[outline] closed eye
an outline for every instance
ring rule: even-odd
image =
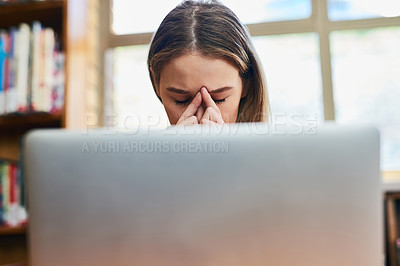
[[[175,100],[175,103],[178,105],[185,105],[189,103],[190,101],[190,99],[186,99],[188,100],[181,101]]]
[[[191,99],[186,99],[188,100],[181,101],[175,100],[175,103],[178,105],[185,105],[189,103]],[[219,100],[213,99],[216,104],[220,104],[224,102],[225,102],[226,98],[222,99]]]
[[[226,98],[218,100],[214,100],[214,101],[216,104],[220,104],[224,102],[225,102]]]

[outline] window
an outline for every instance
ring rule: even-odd
[[[160,0],[156,1],[141,1],[138,5],[138,1],[126,0],[116,0],[112,2],[112,31],[116,34],[130,34],[148,32],[154,32],[168,12],[181,2],[181,0],[172,0],[164,1]],[[157,8],[153,7],[157,6]]]
[[[307,116],[315,116],[317,121],[322,121],[324,116],[323,114],[321,80],[319,57],[318,36],[314,33],[300,33],[298,34],[292,34],[265,36],[257,36],[253,37],[253,42],[260,58],[267,78],[267,82],[270,104],[272,113],[284,115],[289,114],[294,114],[306,117]]]
[[[222,0],[221,2],[227,6],[241,19],[243,23],[248,24],[277,21],[303,19],[311,16],[311,0],[249,0],[245,1],[231,0]]]
[[[382,165],[383,169],[392,170],[399,169],[400,149],[400,59],[400,27],[391,27],[363,30],[356,30],[336,31],[331,34],[333,87],[336,119],[339,123],[372,122],[380,128],[382,140],[382,152],[383,160]]]
[[[154,32],[168,12],[183,0],[161,0],[143,1],[139,4],[131,0],[114,0],[112,3],[112,31],[116,34],[131,34],[147,32]],[[230,7],[241,20],[246,24],[257,23],[271,21],[291,20],[307,18],[311,15],[311,0],[249,0],[245,1],[231,0],[222,0],[221,2]]]
[[[400,1],[396,0],[328,0],[328,8],[329,18],[334,21],[341,20],[345,20],[364,19],[368,18],[389,17],[394,17],[400,15]]]
[[[114,110],[116,114],[116,119],[115,123],[121,128],[131,129],[135,129],[137,124],[141,126],[153,126],[163,128],[168,127],[168,119],[164,111],[162,104],[156,96],[152,87],[147,68],[146,60],[149,48],[149,45],[135,45],[115,48],[114,53],[114,75],[113,80],[115,89],[114,92]]]
[[[400,2],[396,0],[225,0],[221,1],[232,9],[248,27],[265,70],[272,113],[301,114],[305,116],[314,115],[318,121],[333,120],[343,124],[364,122],[373,123],[380,128],[382,136],[382,167],[384,171],[400,170],[400,110],[397,106],[400,98],[400,27]],[[139,3],[128,0],[108,0],[112,8],[109,33],[107,41],[108,55],[106,65],[112,65],[112,79],[105,84],[112,84],[111,97],[119,126],[126,126],[126,122],[133,123],[140,121],[142,125],[148,123],[154,126],[164,127],[169,123],[166,115],[151,86],[146,67],[147,52],[152,35],[167,13],[182,0],[170,1],[156,0]],[[135,119],[125,119],[133,114],[137,115]]]

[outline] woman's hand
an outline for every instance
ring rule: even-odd
[[[198,110],[202,103],[202,97],[200,92],[198,92],[195,97],[194,97],[190,103],[177,122],[176,125],[190,125],[199,124],[200,119],[198,118],[197,114]]]
[[[220,124],[220,125],[224,124],[224,121],[221,114],[220,110],[205,87],[202,87],[200,91],[204,105],[202,104],[197,112],[201,114],[201,118],[199,119],[199,123],[202,124]],[[204,108],[203,109],[199,112],[200,108]]]
[[[224,124],[221,113],[218,107],[205,87],[202,87],[200,91],[196,95],[181,116],[175,125],[183,125],[206,124]]]

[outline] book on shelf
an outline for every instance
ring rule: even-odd
[[[27,214],[24,201],[24,188],[21,175],[21,172],[17,162],[0,161],[0,226],[13,227],[24,225],[27,221]]]
[[[5,31],[0,30],[0,114],[4,113],[5,111],[5,95],[4,88],[3,84],[5,84],[5,76],[6,56],[6,35]]]
[[[62,109],[64,100],[64,65],[65,57],[62,51],[57,48],[59,46],[56,40],[56,34],[52,28],[43,27],[40,22],[36,21],[30,25],[23,23],[16,27],[12,27],[7,31],[3,29],[0,32],[0,115],[12,113],[44,112],[51,113],[58,113]]]
[[[6,5],[12,3],[23,3],[40,2],[48,2],[61,1],[59,0],[0,0],[0,5]]]

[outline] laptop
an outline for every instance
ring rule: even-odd
[[[203,126],[175,127],[160,131],[111,132],[107,131],[77,132],[62,130],[41,130],[30,132],[24,139],[23,167],[27,184],[29,220],[29,266],[59,265],[220,266],[296,265],[313,266],[372,266],[383,265],[383,221],[379,158],[379,133],[375,128],[367,126],[347,126],[327,125],[319,126],[315,132],[309,133],[272,132],[267,124],[243,124],[226,126],[222,129],[207,129]]]

